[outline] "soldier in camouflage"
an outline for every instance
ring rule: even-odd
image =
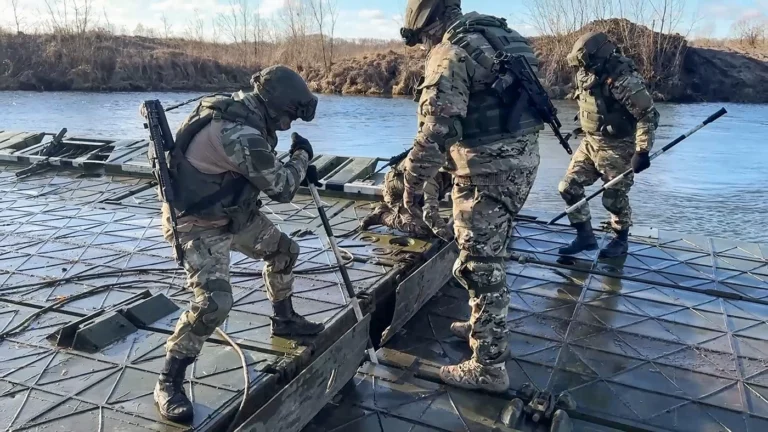
[[[577,40],[567,60],[572,67],[578,68],[576,75],[576,95],[579,107],[579,117],[585,136],[573,157],[565,176],[559,185],[559,191],[566,204],[573,205],[584,198],[584,188],[593,184],[599,179],[607,183],[631,167],[634,173],[642,172],[650,166],[649,153],[652,149],[659,116],[642,78],[636,70],[632,61],[624,57],[604,33],[592,32],[584,35]],[[612,216],[611,223],[615,235],[611,242],[599,252],[600,258],[612,258],[624,256],[628,250],[628,239],[629,229],[632,224],[628,193],[633,183],[633,175],[629,174],[602,194],[602,204]],[[572,255],[584,251],[597,249],[598,245],[592,229],[589,205],[585,204],[568,216],[578,234],[571,244],[558,250],[561,255]]]
[[[239,92],[230,97],[211,97],[203,99],[177,131],[175,149],[169,153],[168,161],[175,198],[174,208],[178,215],[178,232],[182,246],[188,288],[195,294],[190,309],[183,313],[167,343],[165,364],[153,393],[162,416],[170,420],[182,422],[192,419],[193,407],[182,387],[186,369],[200,352],[205,341],[226,319],[233,305],[229,268],[231,250],[236,250],[254,259],[265,260],[263,273],[267,295],[273,306],[272,334],[284,336],[311,335],[321,332],[324,326],[307,320],[293,310],[291,299],[293,280],[292,269],[299,255],[299,245],[275,226],[260,210],[259,194],[264,193],[276,202],[291,202],[305,176],[318,175],[309,163],[313,158],[312,145],[305,139],[293,133],[289,161],[284,164],[276,159],[277,131],[288,130],[294,120],[312,121],[318,101],[300,76],[286,67],[277,66],[265,69],[253,77],[254,92]],[[163,206],[163,233],[168,242],[173,240],[168,205]]]
[[[452,237],[447,224],[440,215],[439,208],[439,203],[452,187],[451,175],[443,170],[438,171],[436,175],[424,183],[422,193],[421,217],[417,214],[413,215],[402,206],[404,189],[405,159],[394,166],[385,176],[383,194],[384,202],[377,205],[373,212],[364,218],[361,222],[361,229],[366,230],[372,226],[380,224],[400,231],[411,237],[428,237],[434,235],[446,240]]]
[[[418,131],[413,148],[405,163],[404,207],[417,213],[423,184],[435,175],[445,159],[448,172],[454,176],[452,196],[455,238],[461,251],[452,271],[458,281],[469,291],[471,312],[470,321],[454,323],[450,329],[458,336],[468,340],[474,356],[462,363],[441,368],[440,375],[443,382],[465,388],[499,392],[505,391],[510,383],[505,364],[509,356],[506,329],[509,300],[505,269],[506,246],[511,235],[514,218],[525,202],[535,179],[539,164],[538,135],[544,124],[524,98],[508,103],[490,86],[500,78],[492,58],[499,51],[525,56],[534,71],[538,71],[538,62],[528,41],[506,25],[505,20],[476,13],[461,14],[460,0],[409,0],[401,33],[407,45],[423,44],[428,51],[424,80],[418,86]]]

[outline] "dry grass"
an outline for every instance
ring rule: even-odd
[[[293,43],[215,43],[185,39],[167,39],[132,36],[118,36],[102,31],[39,35],[0,33],[0,89],[122,91],[177,90],[232,90],[247,87],[251,74],[268,65],[279,63],[288,64],[301,73],[315,92],[378,95],[410,95],[423,70],[424,54],[421,49],[406,49],[397,41],[360,40],[356,41],[334,40],[334,62],[330,66],[323,60],[317,37],[306,36],[299,52]],[[607,32],[636,64],[647,81],[655,99],[675,101],[737,101],[768,102],[768,90],[764,84],[768,77],[768,46],[765,42],[753,45],[741,39],[723,41],[699,40],[689,43],[680,35],[662,34],[623,19],[596,20],[578,31],[562,35],[531,38],[540,60],[542,81],[556,99],[566,97],[572,90],[573,71],[565,65],[565,59],[575,40],[586,31],[598,30]]]
[[[543,36],[532,40],[541,61],[541,77],[544,84],[550,88],[553,96],[563,96],[571,91],[573,86],[572,82],[573,72],[566,64],[566,58],[576,40],[583,34],[590,31],[603,31],[621,48],[623,53],[634,61],[641,75],[645,78],[652,93],[659,100],[678,99],[684,91],[681,80],[683,62],[688,48],[685,38],[679,35],[662,34],[651,30],[646,27],[632,23],[625,19],[596,20],[578,31],[560,36]]]
[[[165,39],[134,36],[117,36],[101,31],[91,31],[82,34],[70,33],[35,35],[0,33],[0,89],[110,91],[237,89],[248,86],[250,76],[265,66],[278,63],[289,64],[304,75],[318,91],[345,93],[381,94],[406,91],[410,87],[402,83],[412,78],[413,71],[400,73],[410,62],[401,45],[395,42],[371,40],[336,41],[335,60],[328,75],[318,50],[305,49],[306,55],[297,56],[288,43],[235,44],[215,43],[184,39]],[[414,70],[421,67],[420,63],[414,62]]]

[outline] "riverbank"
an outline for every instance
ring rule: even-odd
[[[265,48],[177,39],[165,39],[114,35],[102,32],[91,32],[84,34],[50,35],[0,34],[0,90],[73,91],[118,91],[231,90],[246,87],[253,72],[264,66],[253,53]],[[541,61],[541,79],[555,99],[567,98],[573,89],[572,72],[565,64],[565,56],[578,36],[584,31],[597,30],[606,31],[636,63],[648,83],[656,100],[675,102],[768,102],[768,65],[765,54],[758,48],[748,49],[715,41],[691,43],[681,36],[656,33],[625,20],[615,19],[591,23],[579,32],[558,37],[536,37],[532,42]],[[365,95],[410,95],[423,70],[424,52],[418,49],[408,49],[395,43],[379,43],[375,47],[365,46],[339,54],[330,67],[310,61],[293,65],[305,78],[314,92]],[[272,62],[295,58],[282,47],[267,47],[277,54],[270,57]]]

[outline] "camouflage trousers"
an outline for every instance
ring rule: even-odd
[[[419,215],[413,215],[407,211],[399,204],[393,207],[385,203],[379,203],[372,213],[369,219],[375,224],[382,225],[400,231],[410,237],[430,237],[432,234],[432,230]]]
[[[613,140],[598,136],[587,135],[573,156],[565,176],[559,185],[559,191],[566,204],[573,205],[585,197],[584,188],[593,184],[599,179],[607,183],[631,167],[631,159],[634,153],[635,145],[632,139]],[[604,207],[611,215],[611,224],[614,230],[628,229],[632,225],[630,204],[628,194],[634,182],[634,175],[630,174],[604,192],[602,196],[602,203]],[[587,204],[568,216],[571,223],[587,222],[591,220],[589,205]]]
[[[199,354],[204,342],[226,319],[233,305],[233,298],[229,271],[231,250],[236,250],[251,258],[265,261],[263,272],[268,299],[273,302],[284,299],[292,294],[293,278],[292,270],[299,255],[299,245],[282,232],[262,213],[254,212],[242,229],[234,234],[228,231],[227,227],[213,228],[194,226],[179,233],[184,255],[184,266],[187,276],[187,287],[195,294],[189,309],[182,314],[176,325],[174,333],[167,341],[166,351],[178,357],[193,357]],[[163,225],[163,234],[170,243],[172,237],[168,214],[164,210]]]
[[[453,267],[453,275],[470,292],[471,328],[469,342],[475,360],[481,364],[493,365],[504,361],[508,343],[506,331],[509,300],[506,281],[505,261],[507,244],[512,234],[514,218],[523,206],[535,180],[540,160],[537,141],[520,141],[520,148],[511,172],[483,177],[456,177],[452,194],[455,237],[461,253]]]

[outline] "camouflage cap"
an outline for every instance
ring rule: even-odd
[[[442,18],[446,10],[452,7],[457,8],[461,8],[461,0],[408,0],[404,20],[404,26],[400,29],[401,37],[408,46],[413,46],[419,43],[421,32]]]
[[[570,54],[567,57],[567,61],[570,66],[576,67],[593,68],[603,64],[617,49],[617,47],[604,32],[590,32],[581,36],[575,43]]]
[[[315,115],[318,99],[309,89],[303,78],[293,70],[283,65],[277,65],[262,70],[252,76],[251,83],[254,87],[254,93],[262,99],[273,116],[286,115],[295,120],[299,118],[307,122],[312,121]]]

